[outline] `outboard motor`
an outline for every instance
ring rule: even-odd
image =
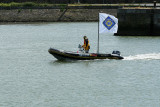
[[[121,52],[120,54],[120,51],[113,51],[112,54],[115,54],[120,56]]]

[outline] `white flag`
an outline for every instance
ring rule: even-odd
[[[115,17],[111,15],[104,13],[99,13],[99,33],[117,33],[118,27],[118,19]]]

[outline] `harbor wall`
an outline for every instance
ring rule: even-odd
[[[119,20],[118,24],[119,26],[118,33],[115,35],[128,36],[136,36],[134,35],[139,36],[137,35],[144,36],[160,36],[160,31],[159,33],[160,27],[160,9],[156,9],[152,8],[151,9],[145,8],[147,9],[143,8],[145,9],[118,9],[117,16]]]
[[[72,22],[84,21],[82,22],[89,21],[98,21],[98,13],[102,12],[114,15],[115,16],[117,16],[117,9],[19,9],[3,10],[4,9],[0,10],[0,22],[55,22],[59,21],[70,22],[74,21]]]
[[[62,8],[58,9],[11,9],[9,10],[5,9],[1,9],[0,12],[0,22],[61,22],[59,21],[66,22],[85,22],[98,21],[98,13],[107,13],[116,16],[118,19],[118,32],[114,35],[125,36],[160,36],[160,31],[159,33],[160,25],[160,9],[152,8],[122,8],[118,9],[114,8],[114,9],[109,8],[102,9],[104,8],[98,9],[75,9]]]

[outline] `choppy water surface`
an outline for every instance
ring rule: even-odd
[[[114,36],[111,34],[100,34],[100,52],[111,52],[114,50],[120,50],[125,59],[123,60],[105,60],[83,61],[76,61],[64,62],[58,61],[47,52],[50,47],[71,51],[77,51],[78,44],[83,44],[83,35],[87,35],[90,41],[91,47],[90,52],[96,52],[97,48],[97,23],[36,23],[32,24],[4,24],[0,25],[0,98],[0,107],[159,107],[160,105],[160,41],[160,37],[124,37]]]

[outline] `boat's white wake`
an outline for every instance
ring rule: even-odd
[[[150,54],[141,54],[133,56],[124,57],[124,60],[160,60],[160,53],[152,53]]]

